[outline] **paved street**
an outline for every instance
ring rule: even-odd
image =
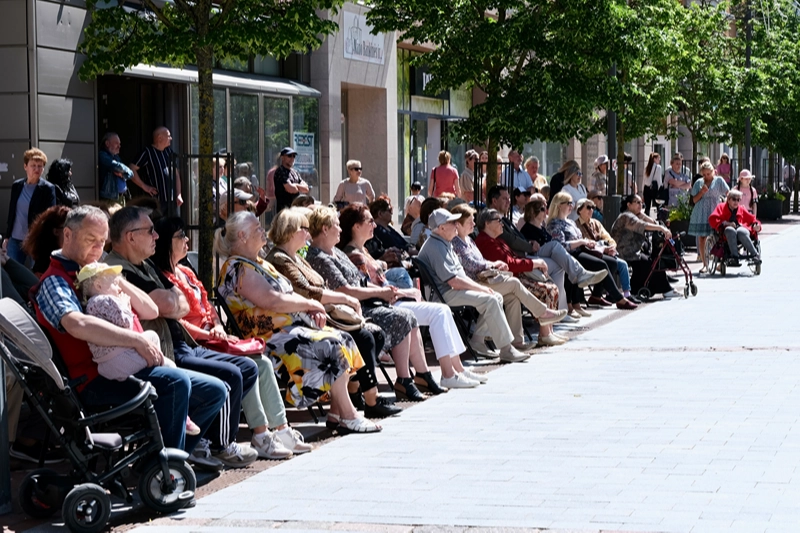
[[[800,406],[800,341],[795,310],[800,295],[797,279],[800,225],[764,239],[764,275],[755,279],[746,268],[729,270],[729,278],[699,278],[697,298],[658,302],[630,314],[599,310],[592,319],[618,318],[580,335],[564,347],[544,351],[526,364],[508,365],[492,373],[490,383],[474,391],[455,391],[406,410],[401,417],[385,421],[382,434],[345,437],[202,499],[195,508],[175,518],[165,518],[135,530],[145,532],[243,532],[277,527],[293,531],[341,530],[390,531],[428,530],[424,526],[692,532],[796,532],[800,523]]]

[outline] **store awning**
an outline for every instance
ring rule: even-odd
[[[295,95],[299,96],[320,97],[321,93],[315,89],[290,80],[263,77],[250,74],[221,73],[217,71],[213,72],[214,87],[235,88],[251,91],[276,94],[287,96]],[[126,69],[123,75],[182,83],[193,84],[198,83],[198,74],[195,68],[189,67],[181,69],[163,66],[154,66],[141,64],[134,67]]]

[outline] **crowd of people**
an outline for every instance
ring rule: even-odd
[[[537,347],[559,346],[569,341],[552,326],[591,316],[590,307],[638,308],[637,292],[647,283],[651,293],[678,297],[665,271],[652,272],[653,258],[642,250],[649,232],[672,233],[650,216],[650,205],[635,191],[623,199],[622,213],[606,226],[601,212],[607,191],[609,158],[599,156],[587,181],[577,161],[567,161],[550,181],[539,173],[539,161],[512,151],[504,180],[482,192],[487,204],[475,210],[474,165],[489,156],[470,150],[460,175],[444,150],[431,174],[429,198],[416,181],[402,204],[405,219],[398,225],[391,197],[376,194],[357,160],[347,161],[348,178],[340,184],[330,207],[317,203],[293,166],[296,153],[287,146],[271,176],[277,208],[269,229],[261,225],[268,194],[243,174],[230,185],[221,166],[214,172],[219,198],[235,195],[234,212],[219,212],[213,250],[223,259],[214,288],[241,337],[233,336],[188,261],[189,239],[184,221],[160,209],[181,201],[180,187],[165,183],[164,161],[171,137],[165,127],[157,129],[152,146],[129,168],[119,160],[120,137],[112,133],[105,136],[100,157],[101,205],[83,204],[70,180],[71,164],[67,159],[52,163],[45,180],[46,154],[35,148],[24,153],[25,178],[13,183],[6,238],[0,251],[4,295],[29,308],[52,339],[72,379],[86,377],[75,389],[89,409],[123,401],[136,393],[127,376],[150,381],[159,393],[155,405],[166,445],[186,450],[197,468],[245,467],[258,458],[283,459],[313,450],[288,423],[286,405],[302,408],[328,401],[327,426],[342,433],[373,433],[382,430],[377,420],[402,413],[393,400],[378,393],[377,367],[386,362],[396,366],[395,397],[414,402],[455,389],[474,389],[489,379],[460,360],[467,350],[508,363],[525,362]],[[694,205],[689,233],[699,238],[700,259],[707,264],[702,241],[714,230],[725,234],[734,256],[737,241],[756,258],[751,239],[761,228],[755,217],[757,194],[743,170],[733,191],[708,159],[700,163],[700,178],[692,183],[677,153],[664,174],[655,153],[635,186],[651,201],[666,187],[668,207],[686,194]],[[475,307],[478,316],[472,333],[462,337],[450,307]],[[427,331],[442,376],[433,375],[426,358],[423,326]],[[128,182],[158,200],[149,204],[129,201]],[[252,434],[249,447],[236,443],[241,412]],[[29,458],[32,443],[22,437],[12,445],[12,454]],[[535,341],[523,324],[526,311],[539,325]],[[433,287],[423,288],[415,278],[428,279]]]

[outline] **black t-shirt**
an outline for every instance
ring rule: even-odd
[[[537,227],[529,223],[525,223],[520,231],[527,240],[537,242],[541,246],[552,240],[552,236],[543,228]]]
[[[296,169],[292,168],[287,168],[281,164],[276,170],[273,177],[275,190],[276,204],[276,210],[281,211],[282,209],[290,207],[294,199],[299,196],[299,193],[290,193],[285,190],[284,184],[298,184],[303,181]]]
[[[550,188],[549,197],[553,199],[555,195],[562,190],[564,184],[564,180],[565,176],[563,172],[558,172],[552,176],[550,183]]]
[[[152,260],[145,260],[156,273],[159,279],[153,280],[143,266],[134,265],[138,272],[138,274],[123,270],[123,274],[130,283],[148,294],[153,291],[159,289],[171,290],[174,286],[152,262]],[[177,320],[165,318],[172,338],[173,347],[184,342],[183,331]]]

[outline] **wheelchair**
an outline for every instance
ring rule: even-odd
[[[151,383],[132,378],[140,388],[136,396],[123,404],[98,413],[86,414],[74,390],[86,379],[67,380],[66,373],[60,370],[49,338],[25,309],[9,298],[2,298],[0,306],[0,357],[22,388],[32,408],[38,413],[49,430],[46,442],[53,436],[72,465],[69,474],[60,474],[44,467],[33,471],[24,478],[19,488],[19,501],[24,512],[33,518],[48,518],[61,509],[63,519],[70,530],[76,533],[97,533],[105,529],[111,514],[113,495],[129,503],[134,500],[128,485],[137,478],[138,493],[143,503],[157,512],[170,513],[192,505],[197,478],[186,460],[189,455],[182,450],[165,448],[153,402],[157,395]]]
[[[730,252],[724,232],[716,230],[712,235],[708,237],[706,244],[706,253],[710,260],[709,265],[709,272],[712,276],[718,272],[722,277],[726,276],[728,268],[737,268],[742,266],[742,260],[755,276],[761,275],[761,260],[757,261],[755,257],[748,255],[744,247],[741,243],[737,243],[737,253],[740,259],[732,258]],[[758,233],[751,232],[750,236],[759,257],[761,253],[760,241],[758,237]]]

